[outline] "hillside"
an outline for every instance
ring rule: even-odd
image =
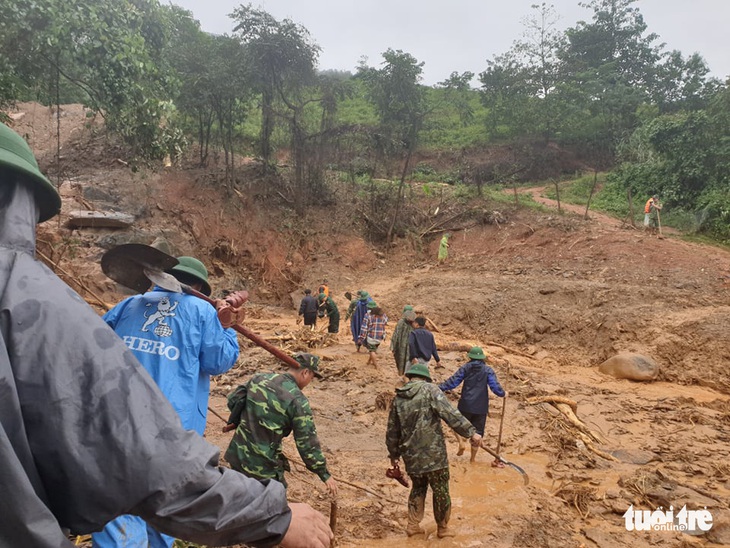
[[[62,218],[44,223],[39,232],[39,250],[58,274],[100,311],[122,298],[121,290],[101,273],[98,260],[106,249],[129,241],[148,243],[164,238],[174,254],[196,254],[210,266],[214,290],[247,288],[252,293],[245,325],[292,351],[309,347],[295,320],[300,291],[326,278],[342,312],[346,307],[343,291],[368,290],[395,323],[404,304],[414,304],[436,323],[443,348],[475,343],[486,347],[502,385],[509,390],[502,444],[504,458],[523,466],[531,479],[527,487],[513,468],[493,469],[485,452],[474,466],[450,444],[452,519],[458,534],[454,540],[409,540],[407,545],[472,546],[705,546],[730,544],[730,465],[730,336],[730,252],[684,241],[675,235],[659,240],[595,214],[587,222],[578,216],[485,203],[484,208],[501,208],[506,223],[477,225],[453,234],[448,264],[435,266],[437,240],[399,240],[392,249],[378,249],[363,239],[345,203],[313,210],[300,218],[279,199],[259,193],[252,166],[242,168],[250,178],[243,188],[227,191],[212,186],[210,172],[177,168],[133,171],[94,121],[90,127],[81,106],[67,105],[61,118],[61,189],[64,200]],[[404,543],[407,490],[384,476],[388,463],[384,440],[387,413],[380,405],[400,382],[388,352],[381,351],[379,369],[364,366],[368,355],[356,353],[343,322],[338,340],[313,350],[323,356],[326,379],[307,388],[325,453],[336,477],[369,489],[341,485],[337,535],[340,546],[390,546]],[[623,515],[632,503],[636,508],[708,508],[714,519],[714,527],[702,537],[667,531],[627,532]],[[15,128],[27,136],[47,172],[57,174],[54,118],[46,107],[21,103]],[[277,368],[275,359],[242,339],[242,356],[235,369],[216,379],[210,408],[226,416],[225,395],[252,372]],[[600,374],[597,365],[623,350],[654,357],[662,371],[653,383],[634,383]],[[115,209],[137,216],[132,230],[68,229],[65,224],[70,210]],[[289,496],[329,512],[329,502],[317,478],[294,465]],[[558,395],[576,402],[578,418],[598,435],[594,453],[555,406],[531,398]],[[442,351],[444,369],[432,370],[436,382],[445,379],[465,361],[464,351]],[[487,444],[494,448],[503,402],[493,397],[487,427]],[[225,450],[230,434],[220,434],[221,420],[209,413],[207,439]],[[424,197],[424,209],[434,206]]]

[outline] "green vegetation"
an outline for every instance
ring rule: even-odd
[[[231,15],[231,35],[207,35],[188,11],[156,0],[17,0],[4,2],[0,31],[0,108],[19,100],[40,99],[43,103],[82,102],[105,119],[107,128],[125,139],[133,155],[149,158],[178,155],[188,144],[196,142],[200,167],[207,166],[212,146],[223,152],[226,170],[222,182],[230,188],[238,184],[236,155],[256,153],[261,159],[267,183],[300,210],[308,204],[323,203],[332,195],[326,171],[343,170],[352,181],[357,174],[396,180],[381,219],[388,239],[398,232],[397,217],[409,198],[404,186],[408,180],[475,185],[480,196],[493,185],[517,179],[559,177],[559,165],[550,164],[550,151],[567,151],[583,169],[604,171],[591,207],[626,217],[628,191],[638,202],[657,192],[666,206],[666,220],[724,241],[730,240],[730,91],[727,84],[711,78],[701,56],[667,50],[642,17],[636,0],[586,0],[593,17],[561,32],[553,5],[534,5],[521,37],[506,51],[472,72],[455,73],[433,88],[421,85],[422,63],[405,51],[388,49],[374,68],[363,63],[355,73],[318,70],[319,45],[304,27],[288,19],[278,20],[262,9],[242,4]],[[593,179],[589,176],[561,189],[561,199],[584,204]],[[412,161],[417,152],[448,155],[453,165],[441,172]],[[471,161],[468,152],[500,144],[512,149],[511,157]],[[276,148],[287,148],[291,168],[283,174],[274,161]]]

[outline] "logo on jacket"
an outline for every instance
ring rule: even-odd
[[[156,310],[151,314],[144,313],[146,320],[141,329],[144,332],[149,332],[148,328],[157,323],[153,330],[154,334],[161,337],[167,337],[171,336],[173,332],[171,328],[166,322],[167,318],[173,317],[176,315],[174,311],[177,307],[179,303],[177,301],[171,304],[170,298],[166,296],[161,298],[157,305]],[[146,305],[149,308],[154,305],[151,302]]]

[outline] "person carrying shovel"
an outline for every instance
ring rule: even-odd
[[[104,315],[103,319],[122,339],[160,388],[177,412],[185,429],[193,430],[202,436],[205,429],[211,375],[223,374],[234,365],[239,355],[237,335],[230,327],[235,321],[235,314],[223,314],[232,307],[223,301],[218,301],[218,311],[207,303],[191,295],[170,292],[156,287],[151,291],[125,299]],[[122,515],[107,524],[102,532],[92,534],[94,548],[107,548],[133,545],[172,546],[174,538],[156,531],[138,516]],[[200,260],[183,255],[169,272],[178,280],[209,296],[211,292],[207,270]],[[227,299],[237,299],[234,294]]]
[[[482,348],[476,346],[471,348],[468,354],[470,361],[463,365],[448,379],[438,386],[443,391],[449,391],[454,389],[464,382],[457,408],[466,419],[473,425],[480,436],[484,436],[485,427],[489,406],[489,390],[499,397],[506,397],[507,393],[501,386],[493,369],[485,363],[486,356]],[[479,446],[472,446],[470,462],[475,462]],[[459,448],[458,455],[462,455],[464,451],[464,441],[459,437]],[[504,464],[496,458],[492,466],[503,468]]]
[[[415,363],[405,371],[410,381],[396,391],[396,395],[390,407],[386,435],[386,444],[392,468],[399,468],[399,458],[403,458],[407,472],[413,482],[408,502],[408,521],[406,533],[409,537],[425,533],[419,524],[424,516],[426,494],[430,485],[433,493],[433,511],[439,538],[452,537],[456,535],[448,525],[451,513],[451,501],[449,491],[449,462],[441,422],[442,420],[462,436],[471,438],[472,445],[479,447],[481,437],[467,419],[454,409],[445,396],[432,382],[428,367],[425,363]]]

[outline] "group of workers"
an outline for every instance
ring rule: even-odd
[[[280,442],[292,432],[301,458],[334,496],[338,490],[320,447],[309,402],[302,391],[315,378],[321,377],[318,356],[306,353],[294,355],[298,365],[283,373],[259,373],[229,396],[230,426],[236,430],[225,455],[232,469],[218,466],[219,449],[203,440],[211,376],[229,370],[239,357],[236,333],[231,329],[242,301],[234,294],[211,305],[193,295],[169,292],[159,287],[124,300],[101,318],[43,264],[35,260],[36,225],[60,212],[60,198],[55,188],[41,172],[27,143],[6,125],[0,124],[0,417],[0,455],[3,471],[0,488],[13,496],[0,513],[0,546],[70,546],[69,533],[93,533],[93,546],[172,546],[175,537],[212,546],[242,543],[253,546],[328,547],[333,535],[323,515],[306,504],[288,503],[284,473],[289,467]],[[439,387],[431,383],[429,360],[440,363],[433,336],[407,306],[390,343],[399,372],[409,380],[398,389],[389,413],[386,446],[392,463],[402,458],[414,484],[408,502],[408,535],[419,534],[428,485],[434,490],[434,509],[440,538],[453,535],[449,527],[448,461],[440,423],[442,419],[477,448],[483,435],[488,403],[487,385],[499,396],[505,395],[478,347],[469,352],[470,361]],[[357,353],[363,345],[373,355],[384,338],[387,318],[363,290],[347,309]],[[197,258],[182,256],[168,273],[205,295],[211,295],[207,269]],[[339,315],[325,285],[316,299],[331,321]],[[458,411],[443,394],[464,382]]]

